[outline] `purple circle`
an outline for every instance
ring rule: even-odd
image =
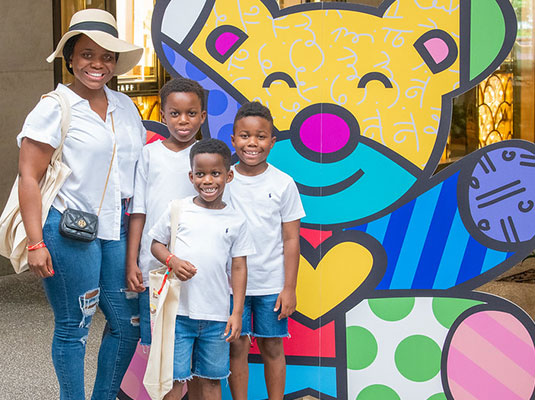
[[[301,125],[299,132],[301,140],[306,147],[313,151],[320,153],[333,153],[343,148],[348,142],[350,138],[350,129],[347,123],[340,117],[336,115],[327,113],[319,113],[308,117]]]
[[[535,234],[535,228],[533,221],[535,214],[535,154],[521,148],[520,147],[503,147],[489,151],[477,162],[468,183],[468,197],[470,212],[475,224],[483,234],[497,241],[511,244],[524,242],[533,238]]]

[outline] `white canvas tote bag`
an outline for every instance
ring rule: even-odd
[[[28,255],[27,246],[27,235],[23,224],[19,206],[18,185],[19,178],[17,177],[11,191],[5,207],[0,217],[0,255],[10,259],[16,273],[20,273],[28,269],[27,259]],[[42,198],[42,225],[44,225],[50,208],[59,190],[71,172],[70,168],[65,165],[62,161],[62,150],[69,126],[71,118],[71,113],[70,106],[66,97],[56,90],[42,96],[43,97],[51,97],[59,102],[61,109],[61,140],[59,145],[54,152],[49,165],[44,175],[39,184]]]
[[[179,302],[181,281],[164,265],[163,267],[149,272],[150,308],[152,332],[152,341],[143,383],[152,400],[161,400],[173,387],[173,369],[175,334],[175,325]],[[173,254],[178,229],[180,209],[180,200],[172,200],[171,207],[171,241],[169,249]]]

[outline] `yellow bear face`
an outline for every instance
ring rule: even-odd
[[[420,168],[424,168],[436,142],[441,109],[441,96],[459,85],[459,69],[457,59],[450,60],[448,69],[434,75],[413,45],[425,32],[439,29],[434,21],[441,21],[440,31],[459,33],[458,13],[440,9],[425,12],[413,2],[405,2],[402,9],[397,2],[383,17],[344,10],[311,10],[274,18],[266,7],[260,2],[240,8],[240,1],[216,1],[209,17],[189,51],[209,63],[216,73],[225,79],[249,100],[257,100],[269,107],[279,130],[288,130],[295,116],[308,106],[321,103],[334,104],[346,110],[355,117],[361,134],[393,150]],[[222,63],[214,59],[208,43],[221,37],[221,26],[237,27],[247,36],[238,48]],[[449,35],[452,51],[441,42],[443,53],[457,52],[458,38]]]
[[[298,185],[307,214],[303,225],[323,229],[363,223],[391,210],[408,191],[434,171],[446,142],[451,114],[451,98],[472,86],[500,63],[512,36],[503,13],[510,12],[495,0],[470,2],[431,0],[387,0],[377,8],[344,3],[312,3],[280,10],[274,0],[206,0],[193,3],[184,0],[171,0],[156,4],[153,32],[158,53],[168,67],[177,69],[173,62],[180,54],[239,102],[258,100],[270,108],[277,131],[277,142],[268,161],[292,176]],[[485,44],[487,35],[496,35],[493,45]]]

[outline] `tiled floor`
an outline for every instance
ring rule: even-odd
[[[39,280],[30,273],[24,273],[20,275],[9,275],[0,277],[0,399],[35,400],[33,399],[54,400],[59,399],[59,390],[50,355],[50,348],[53,329],[53,318],[52,311],[47,302]],[[86,362],[86,397],[89,398],[96,371],[97,353],[104,324],[104,317],[99,311],[93,320],[87,345]]]

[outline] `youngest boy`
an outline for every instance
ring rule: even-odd
[[[257,102],[244,104],[238,111],[234,121],[232,143],[240,162],[234,167],[234,180],[228,187],[229,201],[234,208],[244,214],[258,252],[248,259],[248,279],[243,318],[243,331],[240,339],[231,344],[231,376],[229,380],[233,400],[247,400],[249,335],[256,337],[264,365],[264,372],[269,400],[283,399],[284,394],[286,365],[282,338],[288,336],[287,317],[294,312],[296,305],[296,286],[300,249],[299,240],[300,219],[305,216],[296,185],[291,177],[267,163],[267,158],[275,142],[272,117],[268,108]],[[234,297],[236,306],[242,304]]]
[[[222,198],[226,184],[233,179],[233,173],[230,169],[231,152],[224,143],[215,138],[195,143],[190,152],[191,170],[188,175],[198,196],[182,199],[180,206],[179,223],[174,253],[170,253],[166,245],[170,242],[170,208],[165,212],[149,233],[153,239],[151,251],[159,261],[168,265],[183,283],[180,294],[178,315],[176,321],[173,387],[163,400],[181,400],[183,383],[188,380],[189,399],[221,399],[220,380],[229,377],[229,343],[240,337],[241,323],[247,276],[246,256],[254,253],[254,245],[247,232],[245,218],[223,202]],[[231,283],[234,295],[234,309],[229,318],[230,297],[226,264],[231,259]]]

